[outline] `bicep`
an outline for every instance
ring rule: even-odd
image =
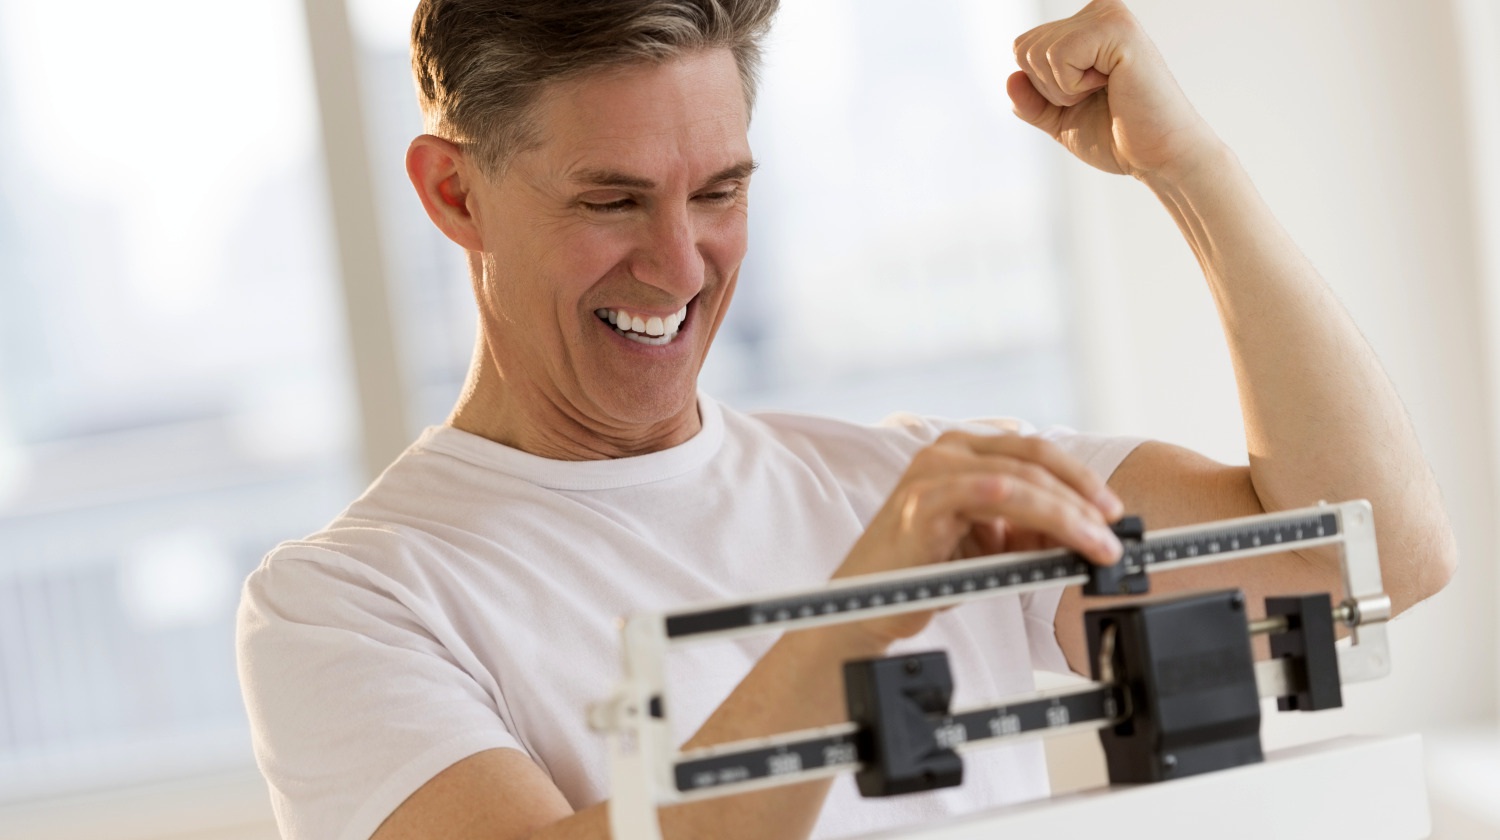
[[[1267,510],[1255,490],[1248,467],[1224,465],[1185,448],[1159,442],[1144,442],[1125,458],[1107,482],[1122,500],[1128,513],[1141,516],[1148,531],[1263,513]],[[1304,555],[1289,552],[1152,574],[1152,593],[1234,588],[1245,590],[1254,616],[1263,609],[1263,597],[1279,593],[1337,591],[1339,586],[1335,563],[1310,562]],[[1056,619],[1056,635],[1071,668],[1080,673],[1089,673],[1082,613],[1115,600],[1083,597],[1078,587],[1069,587],[1062,596]]]
[[[514,840],[531,837],[538,830],[573,815],[573,809],[545,772],[521,751],[503,748],[482,751],[451,765],[411,794],[382,824],[371,840]]]

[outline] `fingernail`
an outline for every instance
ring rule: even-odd
[[[1123,553],[1123,548],[1118,539],[1111,530],[1104,526],[1093,522],[1083,522],[1079,529],[1083,542],[1093,546],[1113,560],[1119,558]]]
[[[1125,547],[1121,543],[1121,538],[1115,536],[1115,532],[1103,525],[1097,525],[1095,528],[1100,536],[1100,544],[1109,554],[1111,559],[1118,559],[1125,551]]]

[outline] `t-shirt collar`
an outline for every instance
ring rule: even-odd
[[[588,461],[566,461],[540,457],[446,425],[427,428],[414,448],[443,453],[542,487],[557,490],[597,490],[623,488],[674,478],[701,467],[717,454],[723,442],[724,426],[721,407],[712,398],[700,393],[697,397],[701,428],[693,437],[675,447],[638,456]]]

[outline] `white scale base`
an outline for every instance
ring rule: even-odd
[[[1113,840],[1202,840],[1334,840],[1342,837],[1363,840],[1409,840],[1428,837],[1431,830],[1420,736],[1346,737],[1268,753],[1264,763],[1150,785],[1117,786],[1026,803],[913,832],[884,832],[864,836],[861,840],[956,840],[1097,837]]]

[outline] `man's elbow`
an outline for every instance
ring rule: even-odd
[[[1412,564],[1409,587],[1409,602],[1404,606],[1409,606],[1434,596],[1449,584],[1457,572],[1459,551],[1456,539],[1446,516],[1440,513],[1426,529],[1426,533],[1411,542],[1413,550],[1408,554]]]
[[[1457,572],[1459,560],[1459,552],[1456,539],[1445,518],[1438,543],[1439,548],[1431,565],[1431,587],[1423,597],[1430,597],[1448,585]]]

